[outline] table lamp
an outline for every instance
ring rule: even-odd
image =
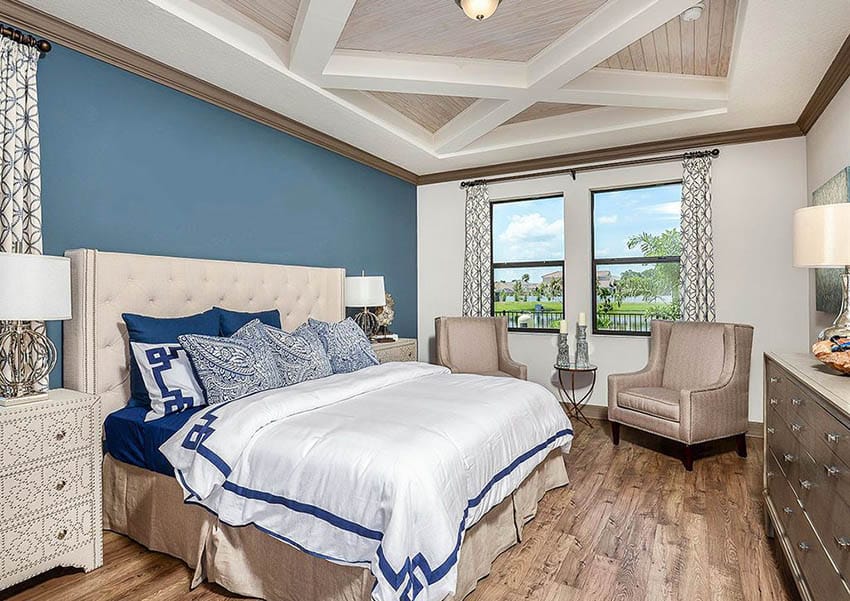
[[[831,326],[824,329],[819,335],[819,340],[827,340],[835,336],[850,338],[850,270],[850,203],[839,203],[806,207],[795,211],[793,222],[794,267],[838,267],[844,269],[841,278],[841,291],[842,299],[840,312]]]
[[[378,326],[377,317],[367,308],[385,305],[384,276],[365,276],[365,272],[360,276],[345,277],[345,301],[347,307],[362,307],[363,311],[354,317],[355,322],[359,325],[370,340],[377,330]]]
[[[67,320],[71,318],[70,281],[70,260],[64,257],[11,253],[0,253],[0,321],[2,325],[0,337],[0,405],[7,406],[46,399],[47,393],[38,391],[41,382],[49,375],[56,363],[56,348],[44,333],[31,327],[33,321]]]

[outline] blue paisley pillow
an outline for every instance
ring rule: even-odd
[[[282,387],[284,385],[273,356],[266,345],[254,339],[224,338],[211,336],[190,334],[178,336],[178,340],[188,354],[194,368],[206,392],[207,402],[213,404],[231,401],[265,390]]]
[[[350,317],[338,323],[329,323],[310,318],[307,323],[318,335],[329,357],[333,373],[350,373],[370,366],[377,365],[379,361],[368,339],[359,326]]]
[[[270,326],[257,319],[250,322],[233,334],[233,338],[258,341],[265,345],[273,357],[284,386],[294,385],[306,381],[328,376],[333,373],[329,359],[324,347],[316,332],[304,324],[292,333]]]

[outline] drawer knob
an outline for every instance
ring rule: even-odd
[[[775,434],[775,428],[771,427],[767,427],[767,433],[771,435]]]
[[[67,483],[65,480],[61,480],[55,484],[55,490],[60,491],[62,491],[65,487]]]
[[[67,529],[63,528],[56,533],[56,538],[59,540],[64,540],[66,537],[68,533]]]
[[[800,550],[804,552],[808,551],[810,549],[810,545],[808,543],[801,541],[797,545]]]
[[[790,507],[786,506],[783,508],[783,512],[787,515],[790,515],[794,513],[793,509]]]
[[[799,483],[802,488],[806,490],[810,490],[813,488],[813,484],[811,481],[802,479],[798,481],[800,482]]]
[[[840,440],[840,435],[836,433],[826,433],[825,436],[827,442],[832,443],[836,443]]]
[[[778,383],[780,380],[780,378],[778,377],[773,376],[769,378],[769,383]]]
[[[841,472],[840,468],[839,468],[835,466],[827,465],[825,466],[824,466],[828,477],[836,477],[841,474],[839,473]]]
[[[840,550],[845,551],[850,550],[850,538],[844,536],[839,537],[834,537],[834,540]]]
[[[62,441],[66,436],[66,432],[65,430],[61,430],[55,434],[55,440],[58,441]]]
[[[803,403],[802,399],[796,398],[792,398],[791,401],[793,405],[798,407],[802,405]]]
[[[778,404],[778,400],[775,398],[770,398],[769,400],[769,404],[772,406],[774,406]]]
[[[802,430],[802,426],[801,425],[796,423],[792,423],[791,426],[791,431],[797,433],[801,431]]]
[[[783,460],[788,463],[790,463],[794,461],[795,460],[795,456],[793,454],[787,453],[783,455]]]

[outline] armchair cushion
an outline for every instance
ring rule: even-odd
[[[693,390],[712,386],[719,381],[724,364],[725,353],[724,336],[724,324],[699,322],[678,322],[671,330],[664,367],[662,385],[665,389],[680,390]]]
[[[617,399],[618,406],[678,423],[680,417],[680,391],[657,387],[642,387],[640,388],[632,388],[619,392]]]
[[[493,320],[487,319],[465,319],[451,321],[451,335],[447,338],[448,356],[453,365],[460,366],[464,372],[481,374],[495,372],[499,372],[499,352],[496,329]]]

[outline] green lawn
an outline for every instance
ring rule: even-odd
[[[550,302],[546,301],[538,303],[534,301],[530,302],[504,301],[506,302],[495,301],[495,311],[534,311],[537,304],[543,305],[544,310],[560,311],[564,304],[560,302]]]

